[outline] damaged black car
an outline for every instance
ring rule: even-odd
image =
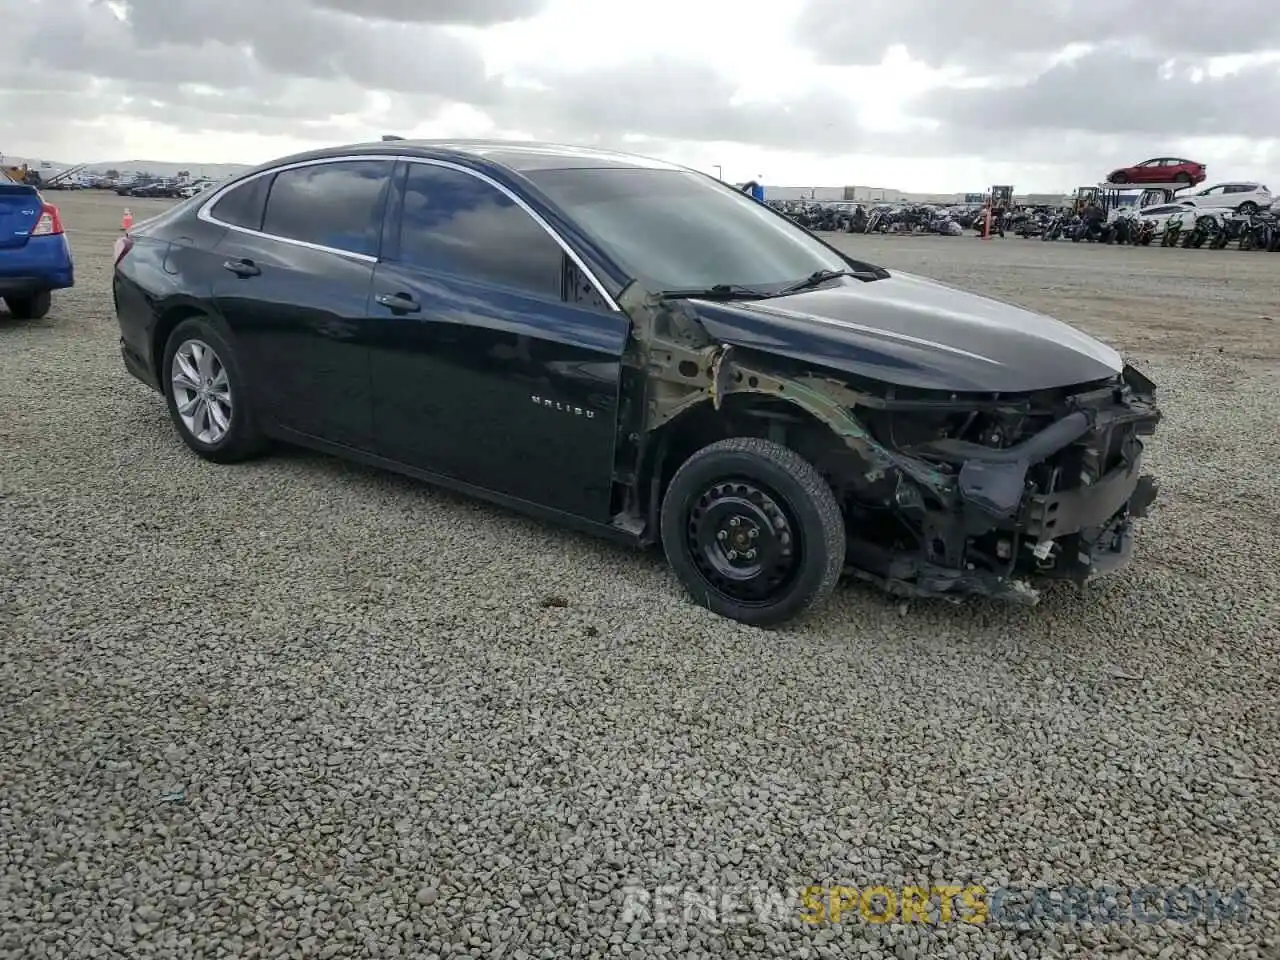
[[[852,258],[753,198],[707,175],[658,161],[596,150],[519,142],[398,140],[314,151],[264,165],[134,227],[117,243],[113,286],[125,368],[164,397],[178,434],[195,453],[218,464],[245,460],[282,441],[397,471],[638,546],[660,545],[693,600],[724,616],[755,625],[781,624],[826,599],[843,574],[865,579],[896,595],[953,599],[974,594],[1033,604],[1046,580],[1084,581],[1127,560],[1135,523],[1156,497],[1155,482],[1143,472],[1143,442],[1160,420],[1154,385],[1110,348],[1052,318]]]

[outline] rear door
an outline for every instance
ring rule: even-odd
[[[10,183],[0,179],[0,250],[24,247],[39,219],[42,203],[37,189],[28,185]]]
[[[373,445],[368,350],[359,337],[369,304],[369,293],[393,162],[387,159],[353,158],[301,164],[279,170],[264,184],[245,183],[244,211],[229,210],[230,226],[214,251],[221,265],[213,289],[214,299],[242,346],[259,407],[280,426],[307,436],[365,451]],[[220,199],[209,214],[217,220],[224,199]],[[260,221],[255,219],[259,196],[264,202]]]
[[[494,491],[598,521],[609,520],[622,355],[630,328],[627,318],[603,299],[552,232],[509,192],[484,177],[450,164],[404,161],[397,176],[381,260],[375,270],[370,318],[375,427],[380,452],[390,458]]]

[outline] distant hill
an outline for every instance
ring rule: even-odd
[[[192,177],[207,177],[214,180],[219,180],[236,175],[251,168],[252,164],[202,163],[180,163],[140,160],[126,160],[124,161],[106,161],[90,164],[89,169],[100,173],[110,169],[116,170],[123,174],[143,172],[159,177],[176,177],[180,171],[188,171]]]
[[[217,181],[252,168],[252,164],[202,163],[194,162],[182,163],[142,160],[108,160],[88,164],[85,171],[102,174],[112,169],[124,175],[142,172],[159,177],[173,178],[181,171],[189,171],[192,177],[207,177]],[[64,162],[2,154],[0,158],[0,165],[25,165],[38,169],[45,178],[75,165]]]

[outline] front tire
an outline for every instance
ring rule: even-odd
[[[740,437],[715,442],[695,453],[676,471],[663,499],[660,521],[663,544],[669,564],[693,600],[722,616],[761,628],[778,625],[821,603],[833,592],[845,560],[845,534],[842,514],[829,485],[812,465],[788,448],[764,439]]]
[[[48,290],[23,296],[4,297],[5,301],[13,318],[17,320],[36,320],[44,318],[50,311],[52,303],[52,296]]]
[[[251,406],[247,382],[232,347],[217,329],[205,318],[192,318],[179,323],[166,342],[163,367],[160,372],[171,419],[186,445],[204,459],[218,463],[240,462],[259,454],[264,447],[264,438],[258,426]]]

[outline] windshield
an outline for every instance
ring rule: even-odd
[[[533,170],[527,176],[583,230],[637,280],[654,290],[702,289],[723,284],[772,291],[822,271],[850,270],[850,265],[831,250],[758,201],[708,177],[690,171],[623,168]]]

